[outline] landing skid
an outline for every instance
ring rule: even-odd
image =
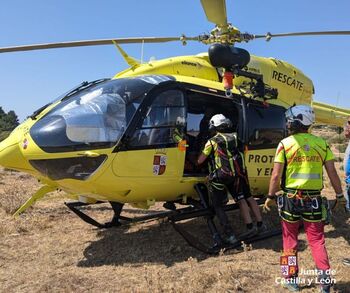
[[[79,202],[65,202],[66,206],[84,221],[89,224],[101,229],[109,228],[115,226],[119,226],[123,225],[123,226],[134,223],[140,222],[144,222],[156,219],[169,218],[169,220],[176,215],[188,215],[188,212],[192,212],[197,210],[195,208],[191,207],[184,208],[175,210],[175,211],[156,212],[149,215],[142,216],[138,217],[127,217],[115,214],[112,221],[102,224],[97,221],[85,213],[80,210],[79,207],[89,206],[90,204]],[[119,203],[111,202],[112,207],[113,209],[113,205],[123,205]],[[197,211],[201,213],[197,217],[201,215],[201,214],[206,211]],[[98,202],[94,204],[106,203],[104,202]],[[183,219],[188,219],[193,217],[186,217]]]
[[[226,251],[234,249],[239,250],[243,250],[244,245],[248,245],[255,242],[265,239],[280,235],[281,233],[281,229],[275,229],[261,233],[253,237],[244,239],[239,236],[238,234],[237,238],[241,240],[233,245],[223,243],[220,245],[208,246],[199,241],[192,235],[173,222],[172,223],[174,228],[186,241],[189,245],[202,252],[208,254],[214,255],[220,253],[220,251]]]
[[[213,246],[209,246],[199,241],[197,237],[186,231],[179,225],[176,223],[184,220],[202,217],[206,219],[211,236],[220,235],[213,220],[215,215],[214,211],[209,205],[205,185],[201,184],[196,184],[195,188],[200,198],[200,200],[189,199],[188,202],[191,206],[185,208],[173,209],[167,211],[157,212],[148,215],[137,217],[126,217],[121,215],[123,204],[115,202],[110,202],[114,212],[114,216],[111,221],[103,224],[97,221],[80,210],[79,207],[89,206],[89,204],[78,202],[69,202],[64,204],[84,221],[100,229],[129,225],[129,224],[149,221],[157,219],[167,219],[178,233],[184,238],[189,245],[206,254],[218,254],[221,250],[225,251],[231,249],[242,249],[243,244],[248,244],[271,237],[276,236],[281,234],[281,229],[275,229],[263,232],[253,237],[244,239],[240,238],[240,236],[237,237],[240,241],[233,245],[229,245],[220,241]],[[239,208],[237,204],[233,203],[225,206],[224,210],[226,211],[235,210]],[[259,199],[256,203],[262,204],[265,199]],[[164,206],[170,206],[169,204]]]

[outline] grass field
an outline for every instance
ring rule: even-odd
[[[279,276],[279,260],[281,245],[281,237],[276,237],[255,243],[241,252],[229,251],[216,256],[205,255],[188,246],[182,237],[174,231],[170,223],[163,221],[153,221],[122,228],[114,228],[106,230],[98,230],[81,221],[65,207],[63,194],[56,192],[51,194],[40,201],[18,218],[14,219],[11,215],[40,185],[34,178],[24,174],[0,169],[0,292],[233,292],[286,292],[275,283],[275,278]],[[332,267],[336,272],[334,277],[337,282],[334,288],[336,292],[350,292],[350,268],[342,265],[342,257],[350,257],[350,220],[342,210],[334,214],[332,224],[326,227],[326,242]],[[299,267],[305,270],[313,270],[314,266],[304,233],[300,234]],[[204,220],[198,219],[182,223],[183,227],[204,237],[208,233]],[[94,207],[90,207],[88,212],[102,222],[110,219],[111,212],[107,203]],[[243,224],[237,212],[230,212],[229,216],[236,230],[242,229]],[[270,225],[278,225],[278,216],[276,210],[265,216],[265,221]],[[318,292],[318,287],[313,284],[309,286],[303,286],[302,292]],[[126,205],[126,214],[133,216],[143,213]],[[331,199],[335,196],[327,182],[324,194]],[[337,163],[337,168],[342,176],[341,163]],[[161,209],[161,204],[151,208],[157,210]]]

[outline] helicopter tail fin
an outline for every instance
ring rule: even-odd
[[[116,46],[118,50],[121,54],[126,62],[132,67],[135,68],[139,66],[140,66],[141,63],[137,60],[133,58],[128,55],[127,54],[117,43],[113,40],[114,45]]]
[[[348,117],[350,117],[350,109],[347,109],[338,107],[328,104],[315,101],[314,100],[312,105],[315,111],[316,123],[332,125],[343,127],[345,122],[347,121]]]

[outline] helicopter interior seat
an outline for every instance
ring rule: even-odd
[[[196,148],[196,137],[188,133],[185,136],[187,146],[186,151],[185,161],[184,172],[185,175],[198,176],[202,176],[204,172],[200,172],[200,168],[197,166],[196,162],[198,158],[198,152]]]
[[[158,119],[154,123],[154,128],[150,129],[150,132],[148,138],[148,145],[156,144],[169,143],[174,142],[173,137],[176,128],[182,128],[180,132],[183,133],[184,128],[186,123],[185,114],[185,110],[183,106],[167,106],[163,107],[156,108],[157,114],[151,113]]]
[[[93,142],[97,142],[106,141],[106,134],[102,115],[90,115],[88,119],[83,119],[85,120],[79,119],[80,120],[69,119],[67,122],[67,126],[66,130],[67,136],[71,141],[80,142],[87,142],[85,143]]]
[[[140,132],[136,142],[132,143],[135,145],[147,145],[148,143],[148,136],[145,131],[141,131],[143,132]]]
[[[157,144],[168,143],[170,139],[170,129],[168,128],[153,128],[152,130],[151,128],[148,138],[148,145],[153,145]]]

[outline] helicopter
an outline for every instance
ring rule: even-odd
[[[57,189],[66,192],[69,198],[77,200],[66,205],[86,222],[100,228],[118,225],[123,221],[130,222],[137,221],[121,216],[123,205],[127,203],[135,207],[146,209],[158,202],[164,202],[168,211],[150,216],[155,218],[168,217],[174,223],[188,218],[206,216],[211,233],[216,229],[212,221],[205,185],[207,170],[194,165],[192,160],[200,154],[203,140],[200,125],[208,109],[212,109],[216,113],[222,113],[236,125],[235,131],[242,142],[251,191],[254,196],[262,198],[267,192],[276,147],[279,141],[286,136],[284,110],[295,104],[313,104],[317,122],[341,126],[350,114],[350,110],[314,101],[313,97],[314,89],[313,82],[296,67],[282,60],[255,56],[235,44],[243,42],[280,37],[318,35],[349,35],[350,31],[304,32],[298,33],[255,35],[241,32],[227,21],[226,1],[202,0],[202,5],[208,20],[216,25],[210,33],[191,37],[186,36],[157,38],[125,38],[54,43],[0,48],[0,53],[94,45],[115,45],[130,67],[111,78],[82,83],[60,97],[38,109],[13,131],[7,139],[0,143],[0,166],[28,173],[39,179],[43,186],[24,204],[16,211],[15,215],[22,213],[37,200]],[[131,57],[121,48],[122,44],[172,42],[200,42],[209,45],[209,52],[191,56],[180,56],[142,63]],[[106,224],[100,224],[82,212],[78,207],[107,201],[111,203],[114,213],[112,221]],[[174,226],[189,243],[207,252],[212,251],[197,246],[187,233]],[[275,235],[273,231],[252,240],[257,240]],[[174,203],[185,204],[187,208],[177,209]],[[174,139],[175,133],[180,133],[180,139]],[[136,219],[140,221],[150,218],[146,216]],[[237,207],[233,204],[228,209]]]

